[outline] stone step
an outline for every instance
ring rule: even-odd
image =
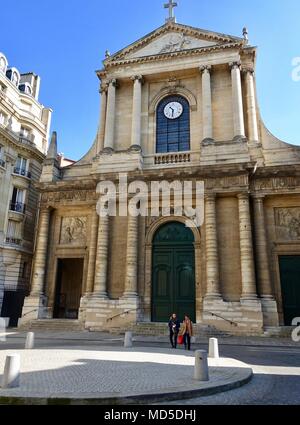
[[[138,323],[138,324],[131,326],[130,329],[126,328],[117,327],[108,329],[111,334],[125,334],[126,331],[132,331],[134,335],[141,336],[169,336],[169,329],[167,324],[163,323]],[[194,333],[199,337],[229,337],[230,335],[229,333],[221,331],[211,326],[199,324],[195,324],[194,327]]]
[[[267,337],[280,337],[278,338],[287,337],[291,337],[291,335],[295,327],[284,326],[282,327],[266,327],[264,330],[264,336]]]
[[[21,327],[21,330],[26,330],[39,331],[37,330],[46,331],[80,331],[84,330],[84,325],[80,322],[77,320],[69,320],[56,319],[52,320],[35,320],[30,323],[25,325]]]

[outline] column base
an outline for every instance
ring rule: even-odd
[[[243,142],[247,141],[247,139],[245,135],[236,135],[235,137],[234,135],[233,141],[243,141]]]
[[[114,153],[114,149],[110,147],[106,147],[97,155],[101,156],[101,154],[108,155],[110,155]]]
[[[125,298],[121,298],[118,300],[112,300],[108,298],[91,297],[91,298],[85,300],[82,304],[82,310],[81,314],[85,319],[85,328],[94,331],[100,331],[114,329],[119,329],[122,331],[131,327],[136,323],[139,317],[139,297]]]
[[[47,297],[43,295],[31,295],[25,299],[21,318],[19,321],[19,326],[29,323],[34,320],[43,319],[48,319],[49,317],[47,306]]]
[[[140,145],[132,145],[128,150],[128,152],[140,152],[138,153],[142,152],[142,149]]]
[[[227,332],[234,335],[263,335],[263,320],[262,305],[260,299],[242,300],[239,302],[229,302],[221,300],[210,300],[205,298],[203,305],[203,323],[212,326],[218,330]]]
[[[107,300],[109,299],[108,294],[107,292],[102,292],[98,293],[94,293],[89,297],[92,299]]]
[[[202,141],[202,145],[206,146],[209,145],[216,143],[214,142],[216,141],[212,138],[204,138]]]
[[[207,294],[204,298],[204,301],[219,301],[223,302],[223,299],[220,293],[215,293],[211,294]]]
[[[263,316],[264,327],[278,327],[279,325],[279,319],[277,303],[273,296],[265,296],[261,298],[261,300]]]
[[[258,300],[258,296],[255,294],[244,294],[246,295],[242,295],[240,301],[241,299],[241,303],[243,301],[247,301]]]
[[[135,292],[127,292],[125,293],[124,293],[121,299],[136,299],[138,296],[139,295]]]

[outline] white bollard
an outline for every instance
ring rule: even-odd
[[[209,358],[218,359],[219,359],[219,352],[218,339],[214,338],[210,338],[209,341]]]
[[[27,333],[27,334],[25,346],[25,349],[28,350],[33,349],[34,347],[35,338],[35,334],[31,332]]]
[[[198,381],[205,382],[209,381],[209,372],[208,363],[207,352],[203,350],[199,350],[195,352],[195,362],[194,379]]]
[[[3,378],[2,383],[2,387],[3,389],[14,388],[19,387],[20,383],[20,357],[19,353],[14,355],[10,355],[6,357],[6,359]]]
[[[133,336],[132,332],[127,332],[125,333],[124,346],[126,348],[131,348],[133,345],[133,341],[132,343]]]
[[[6,342],[6,329],[8,325],[7,319],[5,318],[0,318],[0,342]],[[9,322],[9,319],[8,320]]]

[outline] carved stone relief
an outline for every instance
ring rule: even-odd
[[[293,208],[275,208],[275,216],[276,232],[278,240],[287,240],[285,241],[294,240],[300,240],[300,207]]]
[[[87,217],[63,217],[62,219],[60,239],[60,244],[65,245],[75,245],[79,246],[81,245],[85,245],[87,240]]]

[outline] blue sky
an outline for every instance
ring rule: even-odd
[[[106,48],[112,53],[135,41],[163,24],[167,13],[163,8],[164,0],[53,0],[49,1],[31,0],[16,0],[12,2],[1,1],[0,50],[6,55],[10,65],[15,66],[22,72],[33,71],[39,74],[42,79],[40,102],[54,109],[52,129],[58,131],[59,143],[59,150],[68,157],[79,159],[89,148],[94,140],[98,124],[99,108],[98,80],[94,71],[101,68]],[[244,25],[249,27],[250,44],[259,46],[257,70],[258,95],[262,116],[268,128],[278,137],[287,142],[300,145],[300,82],[292,81],[292,59],[300,56],[300,0],[251,0],[247,1],[235,0],[178,0],[179,6],[176,11],[177,22],[215,31],[240,36]]]

